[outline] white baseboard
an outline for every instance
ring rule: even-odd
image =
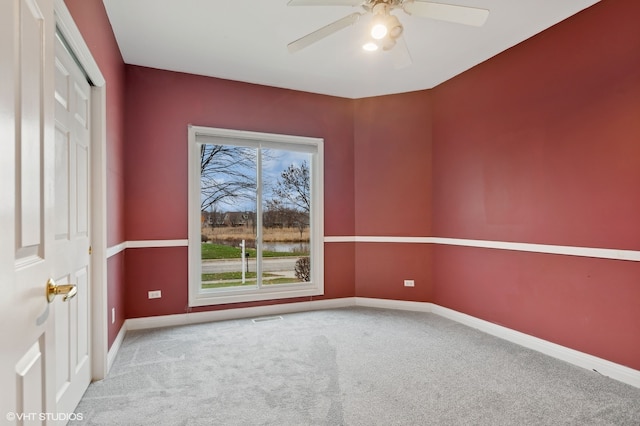
[[[384,299],[369,298],[355,297],[355,306],[400,310],[423,312],[432,312],[432,304],[427,302],[420,302]]]
[[[497,337],[580,367],[590,370],[594,370],[603,375],[640,389],[640,371],[600,358],[581,352],[462,313],[432,303],[370,298],[350,297],[348,298],[332,299],[215,311],[130,319],[126,320],[108,354],[107,361],[109,370],[120,347],[126,331],[171,326],[273,315],[316,310],[342,308],[356,306],[432,313]]]
[[[217,321],[247,318],[315,310],[340,308],[354,306],[355,304],[355,298],[341,298],[339,299],[330,299],[262,306],[192,313],[178,314],[174,315],[151,317],[128,319],[125,323],[127,330],[134,330],[163,327]]]
[[[432,313],[436,314],[497,337],[580,367],[590,370],[594,370],[603,375],[635,387],[640,388],[640,371],[588,354],[569,348],[520,332],[483,320],[437,305],[432,305]]]
[[[125,323],[120,329],[112,345],[107,354],[107,374],[108,374],[112,366],[118,352],[121,346],[126,334],[127,328]]]

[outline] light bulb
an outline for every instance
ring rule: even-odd
[[[371,27],[371,35],[374,39],[378,40],[384,38],[386,35],[388,31],[386,26],[382,23],[377,23]]]
[[[371,41],[369,41],[362,46],[363,49],[370,52],[376,51],[378,49],[378,45],[375,43]]]

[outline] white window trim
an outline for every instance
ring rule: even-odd
[[[324,294],[324,210],[324,177],[323,138],[318,138],[234,130],[188,125],[188,167],[189,179],[188,202],[189,307],[193,307],[233,303],[316,296]],[[199,143],[206,140],[221,144],[246,144],[258,146],[262,143],[270,145],[280,145],[284,148],[294,150],[296,145],[306,151],[305,147],[314,152],[312,158],[311,171],[312,203],[310,227],[312,266],[310,282],[290,285],[282,285],[263,287],[259,289],[230,289],[223,291],[209,292],[201,290],[201,259],[200,246],[201,242],[200,205],[200,156]]]

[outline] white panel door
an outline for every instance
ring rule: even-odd
[[[88,206],[81,199],[88,197],[88,145],[77,143],[69,144],[67,161],[58,149],[64,142],[56,140],[59,127],[54,122],[55,101],[54,96],[55,77],[53,1],[49,0],[1,0],[0,5],[0,424],[54,424],[65,423],[64,415],[74,408],[64,400],[73,387],[78,371],[64,384],[65,368],[58,368],[61,364],[80,371],[88,362],[87,323],[80,324],[78,320],[87,317],[88,281],[88,260],[61,237],[63,225],[56,212],[59,207],[69,219],[66,240],[83,239],[87,251],[89,237]],[[59,295],[50,304],[45,296],[49,278],[77,283],[78,296],[64,303]],[[71,169],[73,163],[77,163],[66,187],[56,177],[56,167]],[[68,207],[65,211],[58,197],[68,200]],[[59,290],[70,291],[73,287],[60,287]]]
[[[73,412],[90,382],[91,376],[89,349],[90,345],[89,331],[90,279],[90,217],[89,183],[90,171],[90,86],[57,33],[55,39],[55,138],[54,233],[53,250],[54,276],[57,281],[76,285],[77,295],[66,302],[60,297],[54,299],[52,317],[55,324],[56,356],[56,373],[55,382],[57,409],[63,413]]]
[[[0,354],[0,421],[10,424],[44,424],[39,414],[56,411],[53,387],[46,374],[55,367],[53,325],[49,318],[51,310],[45,296],[46,282],[53,272],[52,253],[53,182],[53,8],[51,0],[12,0],[0,2],[0,275],[0,340],[2,347]]]

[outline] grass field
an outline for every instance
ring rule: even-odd
[[[255,273],[253,273],[253,279],[247,279],[244,284],[240,281],[209,282],[202,282],[202,289],[221,288],[231,287],[248,286],[255,286],[256,284]],[[263,279],[262,285],[277,284],[292,283],[299,282],[299,280],[294,278],[280,277],[279,278],[267,279]]]

